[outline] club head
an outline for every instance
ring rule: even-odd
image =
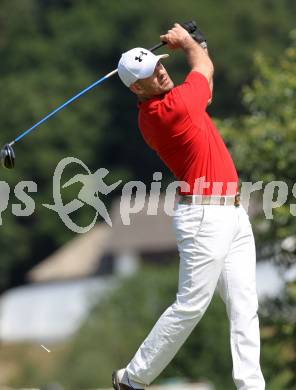
[[[6,144],[1,150],[0,155],[1,161],[1,165],[4,167],[9,169],[13,169],[15,165],[15,154],[12,148],[9,144]]]

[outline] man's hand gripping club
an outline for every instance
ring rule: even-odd
[[[209,83],[210,88],[212,93],[213,87],[213,77],[214,69],[213,64],[208,54],[207,49],[202,47],[179,23],[175,23],[173,28],[172,28],[165,34],[160,36],[161,40],[167,43],[167,46],[172,50],[180,48],[184,51],[189,65],[191,70],[199,72],[205,76]],[[201,42],[206,42],[201,32],[198,32],[198,37]],[[210,98],[209,105],[211,101]]]

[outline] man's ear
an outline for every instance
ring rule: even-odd
[[[131,91],[137,95],[141,95],[142,89],[140,85],[136,82],[132,84],[131,83],[130,87],[129,87]]]

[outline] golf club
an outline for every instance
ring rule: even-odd
[[[19,141],[36,128],[43,123],[74,101],[93,88],[117,73],[117,69],[115,69],[92,84],[84,89],[51,112],[31,127],[25,131],[15,138],[11,143],[5,144],[0,153],[0,157],[2,166],[6,168],[10,169],[14,168],[15,164],[15,154],[12,146]],[[194,33],[197,28],[195,21],[189,21],[181,24],[195,39]],[[167,42],[161,42],[148,49],[152,52],[165,45]]]

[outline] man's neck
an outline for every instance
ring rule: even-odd
[[[160,98],[164,96],[164,92],[163,94],[156,95],[146,96],[139,96],[139,95],[137,96],[139,101],[139,102],[143,103],[141,102],[145,102],[149,100],[154,99]]]
[[[145,97],[143,96],[138,96],[138,100],[142,103],[143,102],[145,102],[151,99],[157,97],[155,96],[148,96],[150,97],[146,96]]]

